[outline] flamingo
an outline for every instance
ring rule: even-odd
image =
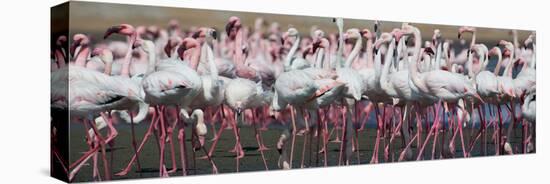
[[[524,143],[527,142],[527,146],[524,147],[524,152],[535,151],[536,139],[536,129],[535,131],[536,123],[536,94],[537,93],[533,92],[529,94],[528,94],[525,99],[521,108],[522,110],[522,114],[523,118],[531,124],[532,129],[530,138],[525,138]],[[524,122],[524,127],[527,122]],[[525,128],[523,131],[526,132]]]
[[[409,25],[405,25],[401,30],[402,35],[413,35],[415,42],[415,52],[413,56],[413,59],[409,65],[409,74],[413,85],[421,91],[424,95],[428,95],[437,99],[440,101],[451,102],[457,102],[458,100],[468,96],[477,98],[481,101],[483,101],[470,81],[466,77],[462,75],[441,70],[437,70],[420,73],[418,71],[416,62],[420,59],[420,45],[421,41],[420,32],[416,27]],[[434,130],[436,138],[439,125],[434,125],[430,131],[424,143],[420,149],[417,159],[418,161],[422,156],[422,152],[431,135]],[[436,121],[438,121],[438,116],[439,106],[436,110]],[[462,135],[461,126],[458,127],[462,138]],[[464,142],[462,141],[463,145],[464,148]]]
[[[242,124],[243,119],[242,114],[243,110],[256,108],[264,105],[269,98],[270,93],[266,91],[262,88],[260,76],[254,69],[243,64],[245,59],[241,48],[244,41],[244,35],[239,17],[234,16],[229,18],[229,21],[226,26],[226,32],[229,37],[235,41],[235,53],[233,56],[233,61],[236,65],[236,69],[238,78],[231,80],[227,85],[225,91],[225,101],[228,106],[236,112],[235,116],[236,124]],[[239,171],[239,160],[245,156],[240,142],[240,137],[237,125],[234,125],[235,127],[238,151],[236,159],[237,163],[236,170]],[[256,127],[254,127],[257,141],[259,146],[261,147],[261,139]],[[262,149],[259,149],[266,170],[268,170],[267,163]],[[253,123],[254,126],[257,125]]]
[[[88,40],[86,36],[81,34],[76,34],[71,49],[73,52],[78,46],[79,52],[75,61],[75,66],[71,66],[68,74],[70,91],[69,96],[69,109],[72,115],[78,117],[84,117],[91,118],[98,115],[102,112],[113,110],[125,110],[131,107],[136,102],[142,102],[144,97],[143,91],[138,84],[127,77],[121,76],[112,76],[82,67],[85,63],[86,52],[89,52],[88,46]],[[70,179],[77,173],[82,166],[98,149],[97,147],[86,153],[79,159],[70,166],[75,168],[70,175]],[[108,120],[107,125],[110,129],[110,135],[105,141],[100,137],[98,138],[102,144],[110,142],[117,135],[117,131],[113,126],[111,120]],[[110,174],[107,174],[108,170],[107,166],[104,165],[107,179],[110,179]],[[94,128],[96,136],[99,136],[96,128]],[[104,119],[107,117],[102,113]],[[84,87],[90,84],[89,88]],[[126,71],[129,68],[125,67]]]

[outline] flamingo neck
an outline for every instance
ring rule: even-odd
[[[516,62],[514,58],[514,51],[513,49],[509,51],[511,52],[511,53],[509,57],[509,61],[506,66],[504,71],[503,76],[510,76],[511,78],[512,74],[512,68],[514,63]]]
[[[88,46],[86,45],[80,47],[78,54],[75,59],[75,65],[78,66],[85,67],[86,63],[86,60],[90,52],[90,50]]]
[[[292,58],[296,51],[297,51],[300,41],[301,40],[299,36],[298,36],[292,46],[290,50],[285,59],[285,67],[290,67],[291,65]]]
[[[395,38],[392,38],[387,48],[387,51],[384,60],[384,67],[382,72],[380,76],[380,84],[383,90],[384,89],[389,89],[389,83],[388,78],[390,66],[392,62],[391,63],[394,54],[395,46]],[[381,57],[379,52],[376,56]]]
[[[336,63],[336,67],[339,68],[341,67],[343,56],[344,46],[343,31],[343,27],[338,26],[339,33],[338,48],[336,56],[336,60],[335,61]]]
[[[433,61],[434,66],[432,66],[432,70],[437,70],[439,69],[441,65],[442,55],[443,55],[442,52],[443,52],[442,43],[439,41],[437,41],[436,55],[435,58],[434,63]]]
[[[502,64],[502,54],[497,54],[497,63],[496,65],[493,73],[497,76],[499,75],[501,66]]]
[[[109,75],[111,75],[112,71],[112,62],[105,62],[104,74]]]
[[[476,74],[475,72],[474,74],[473,67],[473,55],[469,50],[468,56],[466,64],[466,68],[468,69],[468,76],[471,78],[475,78]],[[481,61],[481,57],[480,56],[479,61]]]
[[[215,62],[214,53],[211,47],[207,44],[203,44],[202,49],[205,52],[201,52],[201,57],[202,57],[204,53],[206,56],[205,58],[208,64],[210,71],[211,76],[215,78],[219,77],[218,76],[218,71]]]
[[[375,81],[379,81],[381,80],[381,76],[382,72],[379,70],[382,68],[381,59],[382,61],[381,57],[381,53],[379,49],[374,56],[374,69]],[[381,71],[388,70],[389,73],[389,65],[387,69],[386,69],[384,64],[384,69]]]
[[[62,68],[65,67],[65,57],[62,50],[60,49],[56,49],[55,52],[56,61],[58,66],[58,68]]]
[[[473,31],[472,34],[471,43],[470,44],[470,48],[474,46],[476,41],[476,31]]]
[[[323,68],[324,50],[324,48],[318,48],[315,54],[315,66],[318,68]]]
[[[414,85],[424,93],[429,93],[429,91],[427,87],[423,81],[421,81],[417,67],[418,62],[420,57],[419,56],[420,52],[421,36],[419,30],[416,28],[414,28],[415,47],[415,51],[413,59],[413,61],[410,60],[410,56],[405,58],[409,61],[409,77],[413,84]]]
[[[532,50],[532,57],[530,62],[529,65],[530,68],[535,69],[536,63],[536,46],[533,42],[532,47],[533,47]]]
[[[244,41],[242,29],[241,31],[240,27],[237,31],[235,39],[235,48],[234,60],[235,64],[240,65],[244,65],[244,63],[242,47]]]
[[[127,51],[125,57],[124,57],[120,76],[130,77],[130,63],[132,56],[132,46],[134,42],[135,42],[137,38],[137,34],[135,33],[131,35],[128,40],[129,40]]]
[[[366,59],[367,63],[367,68],[372,68],[374,64],[373,46],[373,41],[372,39],[368,39],[367,42],[366,46],[367,60]]]
[[[360,36],[355,43],[355,44],[345,63],[345,67],[351,67],[352,62],[354,61],[359,53],[360,50],[362,46],[362,40]]]
[[[152,51],[153,52],[148,52],[148,63],[146,73],[148,74],[153,72],[154,70],[154,69],[156,62],[156,52]]]
[[[201,49],[197,47],[196,47],[194,48],[193,49],[193,50],[191,54],[190,63],[192,69],[196,71],[197,71],[198,66],[200,61],[200,57]]]

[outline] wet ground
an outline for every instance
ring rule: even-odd
[[[113,173],[120,171],[126,166],[133,153],[133,149],[131,145],[131,130],[129,124],[120,124],[116,126],[119,133],[112,148],[107,149],[107,155],[112,161],[112,169]],[[141,171],[137,171],[135,165],[128,175],[122,177],[114,176],[115,179],[158,177],[159,155],[159,150],[154,136],[151,136],[140,155]],[[240,160],[240,172],[255,171],[261,171],[265,170],[255,138],[253,126],[243,125],[240,132],[245,153],[245,157]],[[236,171],[235,153],[228,152],[236,145],[233,130],[226,130],[222,134],[217,147],[213,155],[213,159],[217,166],[220,173],[232,173]],[[376,129],[371,126],[363,131],[359,132],[359,152],[354,153],[350,164],[368,164],[372,158]],[[268,131],[262,131],[265,145],[271,149],[264,152],[269,170],[278,170],[277,163],[280,153],[274,148],[284,127],[276,124],[270,124]],[[83,125],[72,123],[71,128],[71,148],[70,159],[72,163],[85,152],[88,148],[83,135],[85,131]],[[304,169],[324,165],[323,154],[314,154],[317,147],[317,137],[312,136],[311,157],[309,153],[310,148],[307,144],[304,159]],[[189,151],[189,175],[197,175],[212,174],[211,166],[208,161],[198,159],[193,163],[191,151]],[[391,155],[388,161],[384,161],[383,146],[379,151],[379,159],[380,163],[392,162],[397,160],[402,149],[402,138],[397,136],[390,149]],[[337,166],[338,162],[340,143],[330,142],[328,146],[328,166]],[[301,168],[302,149],[304,138],[310,138],[305,136],[297,136],[294,160],[294,168]],[[90,160],[76,176],[74,181],[92,181],[92,164]],[[517,126],[511,140],[514,149],[519,149],[521,140],[521,127]],[[147,130],[149,123],[143,123],[135,127],[138,145]],[[490,129],[487,135],[487,155],[495,155],[495,147],[491,138],[492,130]],[[179,148],[175,141],[176,160],[179,170],[175,173],[170,174],[170,176],[181,176],[182,172],[179,159]],[[481,139],[471,153],[473,157],[482,156]],[[172,169],[170,147],[166,146],[167,151],[165,157],[168,170]],[[462,151],[459,136],[456,140],[456,158],[462,158]],[[464,134],[468,143],[471,136],[479,129],[465,129]],[[432,147],[431,140],[424,153],[425,160],[430,160]],[[190,132],[186,132],[188,149],[190,148]],[[197,158],[206,155],[200,150],[195,153]],[[98,161],[101,174],[103,176],[102,161]],[[414,142],[412,149],[416,156],[417,147]],[[213,136],[210,126],[207,140]],[[329,139],[333,140],[336,136],[336,130]],[[206,147],[209,148],[212,142],[206,141]],[[381,141],[381,146],[385,145],[385,141]],[[104,129],[101,134],[107,134]],[[177,140],[177,135],[174,135],[174,140]]]

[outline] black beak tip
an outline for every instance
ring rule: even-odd
[[[212,34],[213,38],[216,39],[217,39],[217,31],[213,31]]]

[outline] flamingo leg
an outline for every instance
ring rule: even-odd
[[[503,143],[502,142],[502,128],[503,124],[501,110],[501,106],[499,105],[497,105],[498,114],[499,120],[499,122],[497,126],[497,150],[496,155],[500,155],[502,152]]]
[[[107,143],[104,143],[101,149],[102,155],[103,164],[104,168],[105,176],[105,180],[109,180],[111,179],[110,175],[109,166],[110,166],[106,158],[106,153],[105,144]],[[110,119],[103,113],[101,113],[101,115],[106,123],[107,121],[109,125],[109,126],[111,126],[110,124],[112,123]],[[96,124],[94,123],[92,123],[92,126],[97,130]]]
[[[441,107],[441,100],[439,100],[438,105],[435,110],[435,116],[433,124],[431,129],[429,130],[428,135],[427,135],[425,140],[418,153],[417,159],[416,159],[417,161],[422,159],[423,153],[424,150],[432,134],[436,134],[438,130],[439,122],[439,111]],[[434,137],[434,142],[435,140],[435,135]]]
[[[264,151],[265,150],[261,149],[262,145],[261,141],[261,137],[259,133],[259,131],[256,124],[257,124],[257,121],[255,121],[256,117],[255,113],[253,113],[253,120],[252,122],[255,133],[255,137],[257,141],[258,145],[258,151],[260,152],[264,166],[266,171],[269,170],[267,164],[267,162],[265,158]]]
[[[324,158],[324,166],[327,167],[328,165],[328,159],[327,146],[329,138],[328,125],[328,113],[330,112],[326,112],[324,118],[322,119],[322,123],[324,128],[322,128],[323,140],[323,146],[322,150]],[[319,110],[318,113],[318,115],[320,118],[319,114]]]
[[[481,134],[485,131],[486,121],[485,123],[485,118],[483,115],[481,108],[482,108],[482,104],[481,104],[479,105],[478,106],[478,112],[479,118],[481,123],[479,131],[476,133],[474,139],[471,140],[469,146],[468,150],[468,155],[472,156],[471,155],[471,152],[475,146],[475,142],[483,135]],[[485,149],[484,151],[482,147],[482,155],[485,155]]]
[[[131,159],[130,161],[125,168],[121,171],[115,174],[117,176],[123,176],[127,175],[130,170],[133,163],[137,158],[147,140],[151,135],[154,131],[154,128],[155,124],[159,122],[160,120],[158,116],[161,114],[157,115],[157,111],[155,110],[152,117],[152,122],[151,122],[149,127],[144,136],[144,137],[139,146],[137,149],[137,151]]]
[[[378,149],[380,141],[380,136],[382,129],[383,124],[382,119],[380,116],[380,112],[379,109],[378,104],[375,104],[374,109],[375,107],[375,112],[377,120],[377,131],[375,143],[371,160],[370,164],[378,163]]]
[[[164,170],[166,169],[165,166],[164,160],[165,150],[166,137],[165,124],[165,114],[164,107],[157,108],[157,110],[158,112],[159,110],[160,118],[160,135],[159,140],[160,144],[159,159],[159,175],[160,177],[164,177],[166,174]]]
[[[180,126],[178,132],[178,141],[180,149],[180,160],[182,167],[182,175],[185,176],[188,174],[188,167],[187,154],[187,150],[185,142],[185,127],[184,123],[181,119],[180,115],[178,113],[177,118],[177,122]]]
[[[291,105],[290,110],[292,125],[292,134],[291,147],[290,158],[289,165],[290,163],[290,168],[292,168],[293,164],[294,147],[295,143],[297,129],[296,124],[296,118],[294,113],[294,109]]]
[[[167,140],[170,146],[170,153],[172,162],[172,166],[171,170],[168,171],[168,173],[173,173],[177,171],[177,167],[175,155],[176,155],[173,141],[172,139],[173,135],[174,127],[168,127],[167,134],[168,136],[168,140]],[[174,123],[174,126],[178,124],[176,123]]]
[[[317,124],[316,133],[317,137],[316,146],[316,150],[317,150],[315,154],[316,156],[315,162],[315,166],[317,167],[319,163],[319,152],[318,152],[320,148],[320,144],[321,140],[320,139],[322,135],[321,119],[319,115],[319,111],[321,110],[317,110],[310,113],[314,118]]]
[[[97,146],[93,149],[87,152],[81,157],[76,161],[69,165],[69,169],[74,168],[70,173],[69,176],[69,181],[72,181],[78,172],[85,163],[98,151],[101,146]],[[113,140],[116,137],[117,133],[115,128],[115,131],[111,130],[111,135],[107,137],[107,139],[102,138],[94,124],[89,121],[90,125],[91,123],[95,134],[100,141],[100,145],[103,145],[103,151],[104,149],[104,143],[108,143]],[[113,128],[111,123],[113,122],[108,121],[108,125],[110,129],[114,129]],[[105,153],[105,151],[102,152]]]
[[[264,143],[262,134],[261,127],[259,127],[257,133],[259,145],[258,151],[262,152],[263,151],[269,150],[270,149],[266,147]],[[265,120],[264,118],[260,118],[258,117],[259,115],[254,112],[259,112],[259,110],[258,109],[254,109],[253,112],[253,124],[256,123],[261,123],[260,119],[264,119],[265,122]]]
[[[135,130],[134,119],[133,119],[135,115],[134,112],[130,112],[131,130],[132,142],[132,146],[134,150],[134,154],[136,155],[137,170],[140,171],[141,171],[141,166],[138,152],[137,151],[137,144],[135,136]]]
[[[236,151],[237,156],[236,157],[236,172],[239,172],[240,160],[240,159],[244,157],[244,152],[243,152],[240,140],[239,129],[237,125],[242,119],[243,118],[241,114],[235,113],[235,123],[233,124],[234,128],[234,131],[236,134],[237,150],[239,151]]]

